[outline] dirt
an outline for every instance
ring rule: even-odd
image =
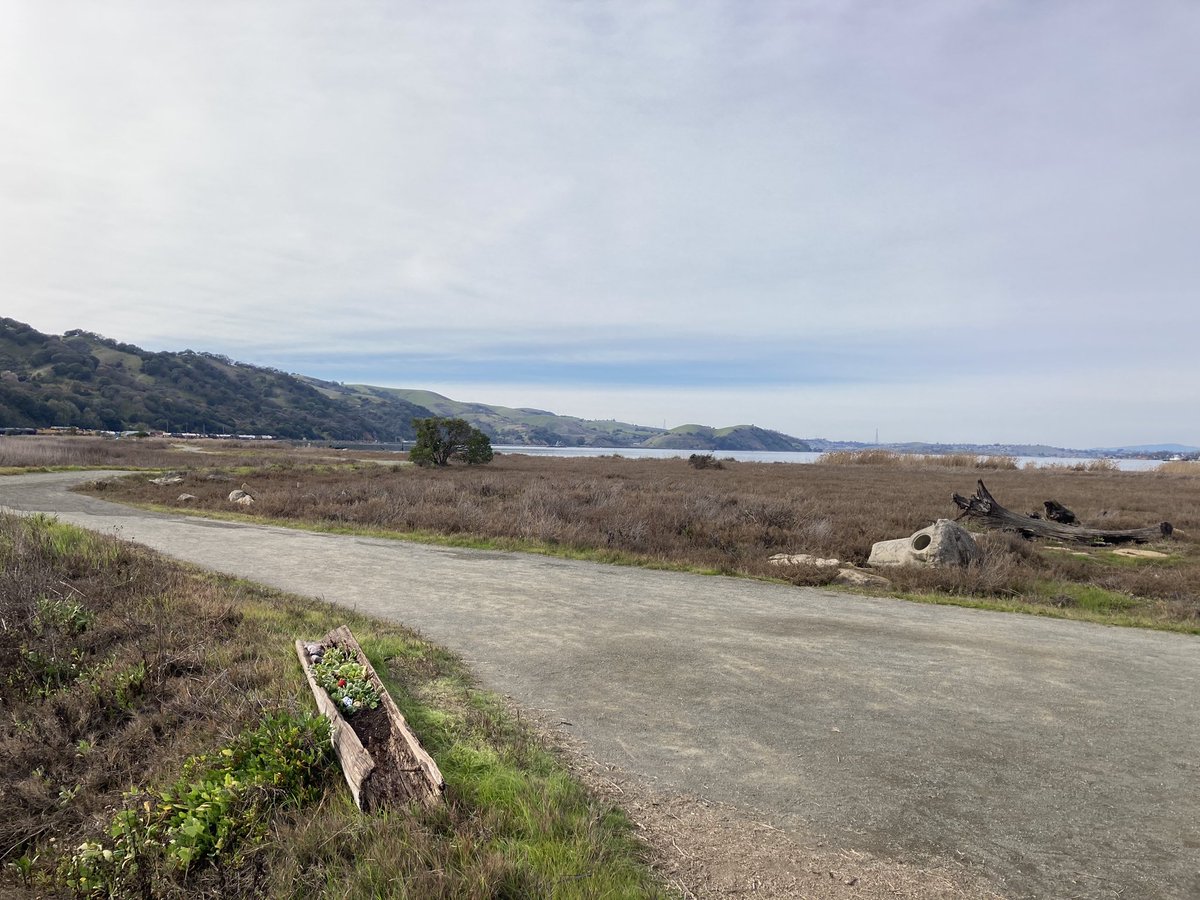
[[[626,811],[653,852],[655,869],[686,898],[723,898],[749,895],[765,898],[928,898],[934,900],[991,900],[1002,897],[970,877],[965,871],[941,868],[924,868],[879,858],[863,852],[831,846],[813,838],[801,839],[755,819],[748,812],[697,797],[662,795],[627,782],[619,795]]]
[[[357,712],[348,720],[363,746],[371,755],[376,765],[364,784],[363,796],[371,808],[405,804],[414,798],[415,787],[413,770],[416,766],[416,760],[400,760],[405,757],[403,743],[398,741],[392,729],[386,710],[381,706],[375,709],[363,709]],[[404,762],[411,762],[413,767],[405,767]]]
[[[354,713],[348,720],[363,746],[368,752],[375,756],[377,752],[385,749],[391,739],[392,733],[389,719],[386,710],[380,706],[374,709],[364,708]]]
[[[535,714],[531,724],[568,764],[576,776],[598,797],[624,810],[650,854],[650,865],[686,900],[723,900],[734,897],[793,898],[807,900],[1005,900],[985,880],[951,863],[916,865],[836,845],[818,837],[783,830],[769,823],[767,814],[698,796],[657,788],[651,782],[594,760],[574,736]],[[528,709],[523,711],[524,721],[530,722]]]

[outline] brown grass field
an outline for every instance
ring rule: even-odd
[[[155,438],[130,438],[117,440],[90,436],[38,435],[34,436],[0,436],[0,472],[29,471],[95,467],[110,468],[157,468],[205,466],[264,466],[283,461],[315,463],[343,462],[374,454],[352,453],[322,447],[300,448],[280,443],[209,440],[178,442]]]
[[[1130,528],[1170,521],[1177,529],[1175,537],[1152,546],[1170,555],[1164,559],[1129,559],[1112,554],[1111,548],[1053,547],[1007,534],[980,533],[983,561],[964,570],[888,570],[894,592],[947,602],[980,603],[1056,615],[1200,631],[1200,480],[1191,471],[1123,472],[1100,466],[1088,470],[993,468],[978,470],[934,457],[855,464],[781,464],[724,462],[722,468],[695,469],[682,459],[640,460],[611,457],[567,459],[507,454],[485,467],[454,466],[439,470],[397,465],[307,465],[293,457],[264,467],[225,471],[179,453],[173,465],[186,476],[183,484],[156,487],[142,477],[100,486],[110,499],[226,514],[245,512],[227,501],[229,491],[245,482],[256,499],[253,516],[325,528],[355,530],[556,553],[617,562],[689,568],[719,573],[778,578],[809,585],[828,583],[834,571],[804,567],[780,568],[766,562],[772,554],[803,552],[863,564],[875,541],[905,536],[939,518],[955,518],[951,493],[971,494],[980,475],[1000,502],[1015,511],[1036,511],[1050,498],[1073,509],[1082,523],[1103,528]],[[177,504],[182,491],[198,499]]]

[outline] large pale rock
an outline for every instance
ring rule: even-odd
[[[961,525],[946,519],[940,519],[932,525],[916,532],[908,538],[885,541],[874,544],[867,564],[872,567],[909,566],[943,567],[965,566],[980,556],[980,551],[972,536]]]
[[[820,567],[832,567],[841,565],[840,560],[829,558],[821,558],[807,554],[781,554],[772,555],[768,560],[769,564],[778,566],[797,565],[804,565]]]
[[[188,502],[198,499],[195,495],[188,493],[181,493],[177,498],[176,502]]]
[[[881,576],[866,572],[860,569],[847,567],[839,569],[837,576],[833,579],[833,583],[853,587],[889,588],[891,584],[889,580]]]
[[[235,489],[229,494],[227,499],[231,502],[246,506],[252,505],[254,501],[253,497],[245,491],[240,489]]]
[[[171,485],[183,483],[184,479],[180,474],[169,474],[150,480],[150,484],[161,485]]]

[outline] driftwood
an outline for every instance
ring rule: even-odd
[[[1077,518],[1074,512],[1055,500],[1048,500],[1043,503],[1045,511],[1045,518],[1066,525],[1072,525],[1077,524]]]
[[[1063,524],[1010,511],[999,504],[988,491],[981,479],[976,494],[968,498],[953,493],[952,500],[962,511],[958,519],[968,518],[989,527],[1004,530],[1015,530],[1027,538],[1041,537],[1081,543],[1096,544],[1145,543],[1172,535],[1173,526],[1167,522],[1145,528],[1122,530],[1108,530]]]
[[[331,721],[331,740],[356,804],[364,811],[411,802],[429,806],[440,801],[446,787],[436,763],[422,747],[348,627],[340,626],[317,642],[325,647],[336,646],[352,652],[366,669],[367,675],[380,697],[380,708],[384,713],[389,727],[379,741],[373,742],[369,751],[325,690],[317,684],[308,650],[308,642],[296,640],[296,650],[320,711]]]

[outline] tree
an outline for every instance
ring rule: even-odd
[[[410,454],[411,461],[420,466],[447,466],[451,459],[460,459],[472,465],[488,463],[494,458],[490,440],[485,433],[471,426],[464,419],[435,417],[412,420],[416,431],[416,442]]]

